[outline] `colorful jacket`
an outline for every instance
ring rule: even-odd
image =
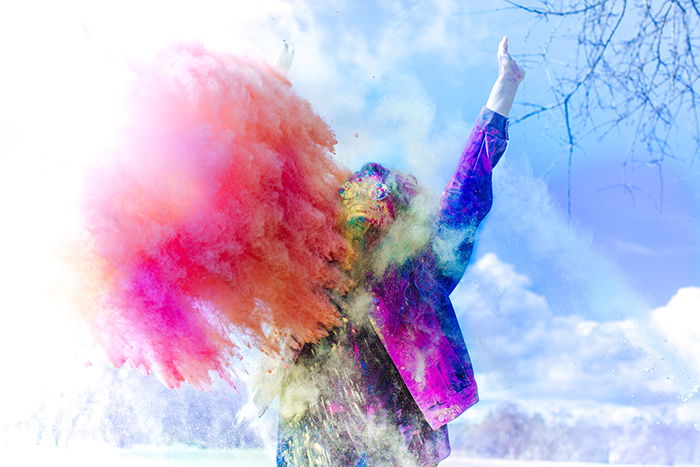
[[[506,149],[507,141],[507,118],[484,107],[475,123],[454,174],[444,190],[439,207],[435,229],[429,247],[403,265],[390,268],[381,278],[370,285],[374,300],[370,314],[375,329],[416,403],[433,429],[437,429],[454,419],[478,401],[477,389],[467,348],[449,296],[463,276],[471,255],[476,229],[492,206],[492,170]]]

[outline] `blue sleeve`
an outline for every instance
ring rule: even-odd
[[[455,288],[465,271],[471,255],[476,229],[491,209],[492,201],[492,170],[498,162],[506,149],[508,137],[507,131],[508,119],[498,113],[483,107],[468,138],[466,146],[460,158],[455,171],[442,194],[432,246],[437,262],[437,278],[449,293]]]

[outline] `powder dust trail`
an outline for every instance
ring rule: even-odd
[[[84,312],[113,365],[128,364],[156,374],[171,388],[185,381],[197,387],[208,386],[212,372],[231,382],[232,357],[241,357],[241,347],[248,344],[273,353],[279,350],[281,336],[291,336],[296,345],[322,338],[340,317],[323,289],[343,290],[350,286],[344,270],[352,250],[340,231],[338,188],[350,174],[332,161],[334,135],[278,70],[256,59],[209,52],[199,45],[180,44],[163,51],[150,63],[136,68],[137,78],[131,87],[128,122],[113,154],[86,177],[84,208],[87,252],[80,261]]]

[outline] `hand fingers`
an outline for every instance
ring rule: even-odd
[[[508,53],[508,38],[507,36],[503,36],[503,37],[499,43],[499,54],[502,55],[507,55]]]
[[[276,65],[283,73],[288,73],[294,56],[294,51],[293,47],[290,47],[286,40],[282,40],[283,48],[277,60]]]

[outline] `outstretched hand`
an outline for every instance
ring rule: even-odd
[[[525,78],[525,72],[510,55],[508,52],[508,37],[504,36],[499,43],[497,56],[498,56],[499,77],[517,86]]]
[[[486,107],[502,115],[507,117],[510,111],[519,85],[523,80],[525,76],[525,72],[510,55],[508,51],[508,37],[504,36],[499,43],[497,55],[498,61],[498,76],[487,101]]]
[[[288,44],[287,40],[282,40],[283,48],[277,60],[276,65],[279,70],[286,74],[288,73],[291,66],[294,55],[294,48]]]

